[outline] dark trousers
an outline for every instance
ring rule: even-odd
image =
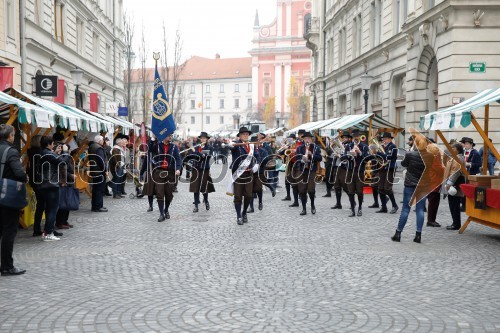
[[[9,270],[13,268],[13,259],[12,254],[13,252],[14,242],[17,232],[19,221],[20,211],[7,208],[3,207],[0,207],[0,217],[1,215],[0,224],[1,252],[1,261],[0,270]]]
[[[114,175],[112,172],[112,189],[113,195],[119,195],[123,193],[121,187],[122,176],[117,175],[119,174],[114,173]]]
[[[427,197],[428,201],[427,220],[428,224],[430,222],[436,222],[436,218],[440,202],[440,193],[438,192],[430,192]]]
[[[103,199],[105,188],[106,185],[104,180],[104,176],[100,175],[102,176],[98,176],[93,179],[92,188],[92,192],[91,209],[93,210],[97,210],[101,208],[103,208]]]
[[[68,210],[63,210],[59,209],[56,216],[56,225],[59,226],[68,224],[68,222],[70,211]]]
[[[47,235],[53,232],[55,224],[57,212],[59,207],[59,188],[49,188],[47,189],[41,189],[37,190],[36,194],[37,200],[37,207],[35,213],[35,222],[34,231],[40,231],[41,225],[41,219],[44,212],[45,214],[45,223],[44,230]]]
[[[452,217],[453,222],[453,226],[460,228],[461,226],[461,217],[460,206],[462,198],[463,197],[447,195],[450,210]]]

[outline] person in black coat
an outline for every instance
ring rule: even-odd
[[[298,168],[300,171],[300,177],[297,184],[299,195],[302,205],[302,211],[299,215],[306,215],[307,196],[309,195],[309,197],[311,204],[311,212],[314,216],[316,212],[315,205],[315,185],[316,187],[315,179],[318,168],[317,164],[322,160],[321,151],[318,145],[314,144],[312,140],[313,135],[309,132],[303,134],[304,144],[300,146],[296,149],[296,153]]]
[[[253,173],[258,171],[259,166],[256,162],[259,158],[258,152],[254,149],[254,145],[248,143],[249,136],[253,133],[246,127],[241,127],[237,136],[238,136],[239,140],[235,142],[229,142],[227,146],[230,148],[232,156],[231,170],[232,174],[232,181],[231,185],[232,193],[227,192],[234,195],[234,204],[237,215],[237,224],[242,225],[248,222],[247,211],[249,207],[253,190]]]
[[[89,178],[90,182],[92,185],[92,197],[91,210],[94,212],[105,212],[109,211],[103,206],[103,198],[105,190],[106,182],[107,162],[104,147],[104,138],[100,135],[96,135],[93,142],[90,143],[88,151],[88,156],[90,165]]]
[[[20,210],[7,207],[0,206],[0,217],[1,258],[0,271],[2,276],[9,275],[16,275],[25,274],[25,270],[14,267],[13,254],[14,241],[16,236],[19,222]],[[9,179],[25,183],[27,182],[28,178],[21,163],[19,152],[13,144],[15,136],[15,127],[3,123],[0,127],[0,159],[8,148],[3,173],[0,177],[4,179]]]
[[[354,129],[351,134],[354,140],[346,145],[344,154],[341,160],[346,161],[347,174],[346,179],[351,209],[351,213],[348,217],[352,217],[356,216],[355,209],[356,204],[355,195],[358,197],[358,209],[357,216],[362,216],[362,205],[364,197],[363,192],[365,168],[366,158],[368,155],[368,146],[360,141],[360,132]]]
[[[421,179],[427,165],[432,165],[434,160],[434,155],[427,151],[428,142],[426,138],[422,136],[416,136],[413,150],[407,152],[404,159],[400,165],[407,168],[404,182],[403,201],[403,205],[400,216],[398,226],[394,235],[391,239],[396,242],[400,242],[402,232],[406,224],[411,209],[410,205],[412,200],[418,200],[416,203],[416,234],[413,242],[421,243],[421,234],[424,222],[425,196],[421,198],[417,198],[416,191],[418,185],[421,186],[419,190],[424,193],[428,193],[432,190],[431,179]]]
[[[152,178],[154,185],[154,195],[156,195],[160,216],[157,222],[162,222],[170,218],[169,207],[173,199],[174,188],[178,177],[180,176],[182,167],[182,161],[180,155],[180,151],[177,145],[172,143],[172,135],[170,135],[157,144],[152,152],[153,167]]]
[[[52,137],[42,137],[40,141],[41,155],[39,161],[35,162],[37,179],[34,179],[38,189],[37,203],[38,202],[37,208],[41,208],[42,212],[36,212],[35,215],[38,216],[45,212],[45,223],[42,238],[43,241],[59,241],[62,234],[55,231],[56,214],[59,208],[59,186],[61,173],[60,168],[65,167],[66,161],[58,157],[62,150],[62,144],[55,145]]]
[[[194,204],[195,206],[193,210],[195,213],[199,211],[198,207],[200,203],[200,193],[204,194],[203,195],[206,210],[210,210],[210,205],[208,199],[208,194],[216,191],[210,173],[211,161],[213,154],[213,147],[206,142],[210,137],[206,132],[202,132],[198,138],[201,142],[198,146],[192,147],[189,149],[187,157],[191,160],[190,163],[192,165],[191,170],[189,191],[194,193]]]

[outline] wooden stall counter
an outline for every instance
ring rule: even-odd
[[[500,230],[500,190],[490,188],[486,189],[486,209],[475,209],[475,192],[476,186],[469,184],[462,184],[461,188],[466,197],[466,213],[468,218],[461,228],[459,234],[463,233],[468,226],[470,222],[475,222],[493,228]]]

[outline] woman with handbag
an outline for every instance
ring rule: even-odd
[[[459,186],[465,182],[465,177],[460,167],[461,162],[465,167],[464,150],[460,143],[455,143],[452,147],[453,151],[456,153],[460,163],[453,159],[454,158],[449,159],[446,166],[444,176],[445,181],[443,187],[443,192],[448,195],[448,201],[453,223],[445,228],[448,230],[459,230],[461,227],[461,216],[460,207],[462,199],[465,196]]]
[[[3,123],[0,127],[0,156],[1,160],[0,175],[2,182],[13,181],[21,183],[19,185],[24,186],[24,190],[14,191],[10,193],[17,202],[23,201],[27,204],[25,187],[22,183],[26,183],[28,179],[20,160],[19,151],[15,148],[13,144],[15,136],[15,127]],[[20,275],[25,273],[25,270],[14,267],[12,257],[14,242],[17,232],[21,207],[13,208],[10,202],[0,201],[0,219],[1,257],[0,271],[2,276],[9,275]],[[2,188],[2,197],[7,198],[9,193],[4,193]],[[16,199],[17,195],[20,198]]]

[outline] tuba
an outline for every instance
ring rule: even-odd
[[[342,143],[337,135],[333,138],[332,139],[331,143],[331,147],[333,150],[335,155],[339,156],[343,154],[345,149],[343,143]]]
[[[376,139],[378,138],[372,138],[372,144],[376,147],[378,152],[385,154],[385,150],[383,146],[379,144],[378,140]]]

